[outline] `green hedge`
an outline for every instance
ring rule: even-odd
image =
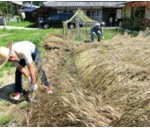
[[[143,31],[147,28],[145,27],[150,27],[150,20],[149,19],[137,18],[133,18],[129,19],[125,18],[124,20],[123,18],[122,27],[123,28],[128,29],[132,31],[140,31],[141,30]]]

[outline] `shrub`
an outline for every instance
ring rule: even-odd
[[[21,22],[20,16],[15,17],[17,18],[17,22],[20,23],[20,20]]]
[[[130,18],[132,19],[125,18],[124,20],[123,18],[122,26],[123,28],[128,29],[132,31],[136,31],[145,30],[146,28],[146,27],[150,26],[150,22],[149,24],[150,21],[146,20],[148,19],[140,18]]]

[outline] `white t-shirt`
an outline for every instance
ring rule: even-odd
[[[17,57],[20,59],[24,59],[26,63],[27,64],[31,64],[33,60],[31,55],[35,50],[35,46],[32,42],[26,41],[19,41],[21,42],[16,42],[16,43],[12,45],[12,50],[16,51],[19,56]]]

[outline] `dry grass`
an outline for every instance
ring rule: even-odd
[[[64,47],[71,51],[75,48],[69,44],[73,43],[59,36],[53,37],[51,36],[47,38],[43,44],[47,50],[48,59],[46,65],[45,63],[45,68],[48,73],[48,77],[52,82],[56,84],[55,89],[55,95],[49,96],[44,93],[38,92],[35,98],[41,101],[37,104],[31,104],[31,107],[26,119],[22,122],[21,126],[47,127],[54,126],[71,126],[84,126],[82,127],[94,126],[150,126],[149,117],[150,108],[149,107],[149,97],[150,91],[149,87],[150,79],[150,70],[149,66],[150,62],[149,56],[150,38],[145,36],[149,33],[148,29],[145,33],[140,33],[138,37],[134,38],[129,37],[127,34],[123,36],[118,35],[111,40],[105,41],[98,43],[90,43],[82,45],[76,47],[75,51],[76,59],[75,67],[67,67],[64,62],[64,58],[66,54],[72,54],[72,52],[68,52],[62,49],[53,50],[48,48],[55,44],[59,46],[59,44]],[[73,78],[71,72],[78,74],[78,79]],[[66,70],[70,70],[70,72],[66,72]],[[77,86],[77,81],[79,83]]]
[[[86,50],[86,47],[81,46],[78,50],[76,65],[79,72],[82,85],[85,89],[90,90],[95,93],[102,97],[104,102],[112,106],[117,107],[122,111],[123,111],[122,115],[130,110],[133,116],[132,121],[128,121],[128,114],[126,114],[126,122],[123,123],[123,119],[121,123],[115,126],[130,126],[130,124],[134,119],[134,109],[138,106],[142,104],[142,102],[147,101],[149,96],[150,91],[149,87],[150,75],[150,70],[149,66],[150,62],[149,49],[150,46],[149,37],[145,37],[149,31],[147,31],[144,33],[141,32],[136,38],[130,38],[127,34],[123,36],[119,35],[109,41],[102,42],[98,44],[91,44],[90,49],[88,45],[88,50]],[[148,126],[150,125],[148,120],[144,120],[144,126]],[[142,126],[138,121],[133,126]],[[148,117],[148,114],[144,115]],[[123,118],[121,116],[120,120]]]
[[[91,126],[108,126],[109,123],[113,120],[119,119],[118,118],[120,114],[115,110],[111,107],[102,103],[102,99],[98,96],[83,90],[78,90],[78,89],[73,91],[55,95],[56,96],[49,96],[45,97],[45,95],[39,95],[38,98],[41,102],[37,105],[33,105],[31,112],[29,115],[31,116],[27,118],[30,119],[27,124],[29,124],[26,126],[48,126],[46,127],[53,126],[57,127],[60,126],[84,126],[82,127]]]
[[[65,66],[64,61],[64,56],[69,53],[65,51],[60,49],[58,50],[48,50],[46,55],[50,55],[44,67],[48,73],[48,79],[50,79],[56,84],[55,89],[55,93],[53,96],[49,96],[44,93],[38,92],[36,96],[36,100],[37,98],[39,102],[38,104],[32,104],[30,110],[27,115],[26,119],[22,122],[21,126],[76,126],[109,126],[109,124],[113,121],[117,119],[119,119],[120,115],[119,111],[108,105],[104,104],[101,97],[94,93],[89,90],[83,90],[82,87],[76,85],[77,80],[73,78],[71,73],[74,72],[75,74],[75,66],[73,70],[73,68],[71,64],[70,67]],[[65,40],[65,42],[62,38],[62,45],[64,42],[64,46],[67,46],[67,43],[71,43]],[[45,41],[46,47],[51,46],[49,41],[49,46]],[[65,69],[70,70],[70,74],[69,72],[63,72],[67,70]],[[71,47],[66,47],[69,48],[73,48]],[[56,38],[55,41],[57,41]],[[50,37],[49,40],[51,39]]]

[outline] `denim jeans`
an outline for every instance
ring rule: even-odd
[[[100,33],[94,31],[94,28],[91,28],[91,40],[92,42],[94,41],[94,36],[95,36],[95,34],[97,35],[98,38],[98,41],[100,41],[100,35],[101,35],[101,32]],[[94,34],[94,33],[96,33]]]
[[[41,73],[37,75],[40,75],[41,79],[41,84],[44,84],[45,86],[49,86],[49,81],[48,83],[47,78],[45,72],[42,68],[42,60],[40,56],[40,54],[38,48],[35,48],[35,50],[33,54],[31,55],[33,60],[34,61],[36,66],[37,66],[38,72],[39,72]],[[23,92],[22,83],[22,73],[17,69],[16,68],[15,77],[15,91],[18,92],[22,93]],[[27,66],[26,65],[26,63],[24,59],[21,59],[19,62],[19,64],[23,67]]]

